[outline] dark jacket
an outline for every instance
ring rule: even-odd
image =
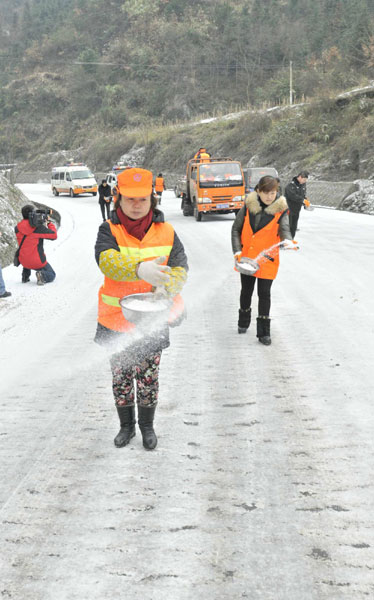
[[[31,226],[28,220],[24,219],[16,225],[15,229],[18,245],[20,245],[25,235],[26,235],[19,254],[19,260],[23,267],[30,269],[37,270],[41,269],[47,264],[47,260],[44,251],[43,245],[44,239],[54,240],[57,239],[57,233],[55,225],[53,223],[49,222],[47,226],[41,225],[35,228]]]
[[[299,213],[303,205],[304,201],[306,197],[306,184],[300,184],[296,177],[294,177],[290,183],[286,186],[285,191],[285,195],[287,202],[289,208],[291,213]]]
[[[102,184],[100,184],[98,189],[99,195],[99,203],[103,203],[105,202],[105,198],[108,198],[112,196],[112,193],[111,188],[109,184],[106,184],[105,186]]]
[[[246,214],[248,210],[252,231],[255,233],[264,227],[274,219],[275,213],[284,212],[279,221],[279,236],[281,240],[287,239],[292,240],[289,224],[289,219],[286,200],[282,195],[271,204],[266,206],[261,202],[259,197],[256,192],[252,192],[246,196],[244,207],[240,209],[233,224],[231,233],[232,249],[234,254],[242,250],[241,235]]]

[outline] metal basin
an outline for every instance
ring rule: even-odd
[[[259,264],[254,260],[246,257],[242,257],[240,261],[241,262],[236,263],[236,267],[238,271],[242,274],[247,275],[253,275],[259,268]]]
[[[167,323],[172,302],[169,298],[150,292],[148,293],[142,293],[134,294],[123,297],[120,301],[120,305],[125,319],[143,329],[152,329],[162,327]]]

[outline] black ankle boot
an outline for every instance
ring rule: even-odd
[[[130,405],[120,406],[116,406],[120,422],[121,428],[114,440],[115,447],[122,447],[128,444],[131,438],[135,436],[135,425],[136,421],[135,414],[135,405]]]
[[[156,447],[157,443],[157,438],[153,428],[153,424],[156,407],[156,404],[150,407],[142,405],[138,405],[138,421],[139,427],[141,431],[143,440],[143,446],[148,450],[152,450]]]
[[[247,309],[239,309],[238,330],[238,334],[246,333],[251,321],[251,308]]]
[[[261,316],[257,318],[257,336],[260,342],[265,345],[271,345],[270,328],[270,323],[271,319],[267,316]]]

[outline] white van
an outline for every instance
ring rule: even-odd
[[[117,185],[117,175],[127,168],[127,166],[123,164],[117,164],[112,167],[112,171],[107,174],[106,177],[106,181],[111,188],[112,192]]]
[[[72,197],[85,193],[90,193],[96,197],[98,188],[96,180],[89,168],[84,163],[70,163],[63,166],[52,168],[51,185],[53,194],[57,196],[61,193],[69,194]]]

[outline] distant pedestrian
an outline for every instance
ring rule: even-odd
[[[117,192],[114,208],[108,220],[100,226],[95,247],[95,258],[105,280],[99,291],[98,321],[95,339],[97,343],[109,347],[112,376],[112,388],[120,423],[120,430],[113,442],[118,447],[126,446],[135,435],[135,403],[138,408],[138,422],[142,435],[144,448],[152,451],[158,443],[153,427],[156,406],[158,402],[159,368],[162,350],[169,346],[169,325],[174,326],[183,318],[184,310],[180,292],[187,278],[188,265],[183,245],[171,224],[164,222],[164,215],[157,207],[157,202],[152,189],[152,172],[141,168],[129,168],[118,175]],[[134,294],[153,291],[156,287],[170,299],[172,304],[168,320],[147,333],[141,333],[137,326],[125,319],[119,303],[121,298]]]
[[[0,263],[0,298],[6,298],[11,296],[11,292],[7,291],[5,285],[2,273],[2,268]],[[2,235],[0,231],[0,236]]]
[[[48,210],[38,210],[32,205],[25,205],[22,209],[23,220],[19,222],[15,228],[16,235],[19,247],[19,259],[20,263],[23,267],[22,278],[22,282],[26,283],[30,281],[31,270],[35,270],[38,285],[42,285],[54,281],[56,274],[52,267],[47,261],[43,246],[44,240],[53,240],[57,239],[57,231],[55,226],[50,219],[50,214]]]
[[[301,207],[311,205],[307,198],[306,189],[306,183],[310,173],[304,170],[292,179],[292,181],[285,187],[285,195],[289,209],[290,230],[293,239],[295,238]]]
[[[0,298],[8,298],[12,295],[11,293],[6,291],[3,275],[3,273],[1,267],[1,263],[0,265]],[[0,235],[1,237],[1,233],[0,231]]]
[[[158,203],[161,204],[161,202],[162,192],[167,189],[166,188],[165,181],[163,176],[160,172],[155,179],[154,185],[154,189],[155,193],[158,197]]]
[[[259,181],[255,190],[246,196],[244,207],[239,210],[232,227],[232,248],[236,263],[243,258],[254,259],[263,251],[282,241],[290,248],[294,248],[289,227],[289,220],[287,203],[283,196],[277,197],[279,185],[278,180],[271,176],[264,176]],[[271,345],[270,327],[271,288],[273,281],[276,277],[279,265],[279,246],[273,255],[260,266],[259,270],[252,275],[245,275],[240,272],[241,284],[240,303],[238,325],[238,334],[246,333],[251,321],[251,302],[256,280],[258,299],[257,335],[260,342],[265,345]]]
[[[2,273],[2,268],[0,264],[0,298],[6,298],[10,296],[11,296],[11,292],[7,291],[5,285]]]
[[[112,197],[112,191],[110,186],[104,178],[98,188],[99,196],[99,203],[103,220],[104,221],[110,217],[110,209]]]

